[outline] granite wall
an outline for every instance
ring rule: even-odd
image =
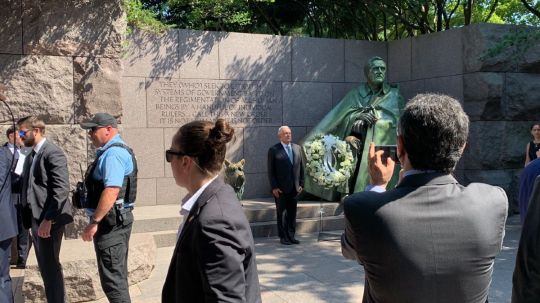
[[[536,45],[518,59],[512,58],[510,49],[488,60],[480,60],[480,56],[506,34],[517,31],[520,27],[483,24],[386,43],[376,42],[180,30],[170,30],[161,35],[134,31],[124,41],[125,19],[120,0],[83,1],[2,0],[0,15],[7,22],[0,29],[0,81],[7,85],[10,104],[16,117],[33,114],[42,116],[48,124],[47,135],[64,148],[68,157],[72,184],[80,177],[79,165],[84,168],[92,156],[92,149],[78,123],[95,112],[106,111],[119,118],[124,138],[135,149],[140,167],[139,205],[149,205],[178,203],[183,193],[174,183],[170,169],[164,158],[164,150],[169,147],[172,136],[179,126],[194,119],[228,118],[237,129],[237,141],[229,147],[228,158],[235,161],[245,158],[247,179],[245,198],[268,197],[270,192],[266,176],[266,151],[277,142],[277,130],[280,125],[290,125],[298,142],[350,89],[365,81],[362,68],[367,59],[376,55],[387,60],[389,82],[399,83],[404,97],[409,98],[420,92],[445,92],[461,100],[472,121],[469,145],[455,175],[464,182],[482,181],[503,186],[514,200],[516,193],[517,177],[523,162],[524,146],[529,139],[528,128],[532,121],[539,120],[540,94],[535,89],[540,79],[540,45]],[[5,108],[0,106],[0,119],[5,128],[8,118]]]

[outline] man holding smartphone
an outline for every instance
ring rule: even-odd
[[[386,302],[443,303],[447,302],[484,303],[487,299],[495,257],[501,250],[507,211],[507,196],[500,187],[477,183],[462,187],[451,174],[464,150],[468,135],[469,120],[458,101],[445,95],[425,94],[416,96],[407,104],[399,122],[397,140],[397,155],[402,164],[401,178],[396,188],[380,193],[369,191],[355,193],[344,200],[346,228],[341,240],[343,257],[357,261],[364,267],[366,278],[363,303]],[[371,184],[384,191],[392,177],[395,163],[391,158],[382,161],[383,150],[377,151],[372,143],[369,147],[369,172]]]

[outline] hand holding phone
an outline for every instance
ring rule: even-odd
[[[382,158],[385,163],[387,158],[391,158],[396,164],[400,164],[399,159],[397,155],[397,146],[395,145],[376,145],[375,147],[375,151],[382,150],[384,151]]]

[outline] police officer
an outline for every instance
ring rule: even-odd
[[[86,212],[90,219],[82,235],[84,241],[94,241],[99,273],[102,287],[109,301],[113,303],[130,302],[128,281],[127,258],[133,219],[132,211],[136,197],[137,165],[135,157],[132,151],[121,138],[118,131],[116,119],[107,113],[96,113],[91,120],[80,124],[82,128],[87,130],[93,145],[97,148],[95,161],[88,168],[84,182],[86,193],[84,201]]]

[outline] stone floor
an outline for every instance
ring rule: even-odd
[[[256,239],[256,246],[259,275],[262,292],[263,303],[332,302],[361,302],[363,287],[364,273],[360,266],[354,262],[346,260],[341,256],[339,240],[318,241],[318,234],[311,234],[298,237],[302,244],[291,246],[284,246],[279,244],[276,238],[262,238]],[[503,250],[496,259],[492,286],[490,292],[490,303],[503,303],[510,302],[511,288],[511,280],[520,232],[519,216],[509,217],[507,224]],[[130,288],[133,303],[160,303],[160,293],[168,267],[173,248],[167,247],[158,249],[156,266],[150,278]],[[16,292],[16,303],[24,302],[20,292],[23,276],[22,270],[12,270]],[[106,303],[106,299],[93,302]]]

